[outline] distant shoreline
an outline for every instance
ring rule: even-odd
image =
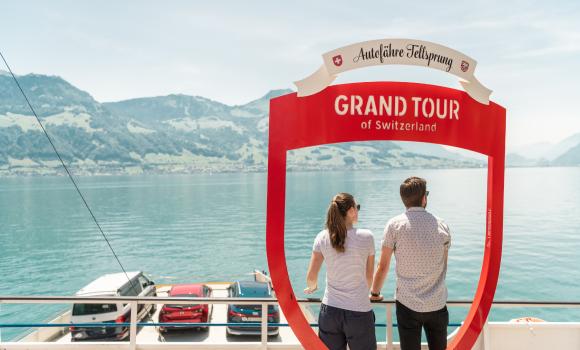
[[[208,169],[193,171],[150,171],[134,172],[112,171],[89,172],[85,170],[78,172],[73,168],[68,168],[74,176],[89,177],[129,176],[186,175],[215,174],[232,174],[236,173],[243,174],[263,174],[267,173],[267,169]],[[452,170],[475,169],[486,169],[485,163],[483,166],[461,167],[403,167],[349,168],[345,167],[313,168],[307,168],[289,167],[286,172],[293,173],[298,173],[302,172],[306,173],[344,171],[350,172],[365,171],[398,170]],[[51,168],[48,172],[24,172],[0,171],[0,178],[33,177],[62,177],[66,176],[64,169],[58,169]],[[577,168],[580,166],[560,166],[538,165],[536,166],[506,166],[506,169],[568,168]]]

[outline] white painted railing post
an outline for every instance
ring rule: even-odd
[[[482,350],[491,349],[490,342],[489,326],[487,320],[486,321],[482,330],[483,343]]]
[[[266,303],[262,303],[261,308],[262,312],[261,313],[261,341],[262,347],[263,349],[267,349],[268,334],[268,329],[267,325],[268,319],[268,304]]]
[[[387,332],[386,337],[387,346],[387,350],[393,350],[393,328],[392,305],[390,304],[386,304],[386,321],[387,325],[386,328]]]
[[[130,305],[131,309],[130,326],[130,349],[132,350],[136,350],[137,325],[137,322],[138,306],[136,301],[131,301]]]

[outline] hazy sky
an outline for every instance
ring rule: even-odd
[[[242,104],[260,97],[274,88],[294,88],[292,82],[308,76],[320,66],[324,52],[356,42],[386,38],[408,38],[431,41],[456,49],[477,60],[476,78],[494,91],[491,98],[508,109],[508,147],[544,141],[558,141],[580,130],[580,115],[577,105],[580,101],[580,1],[448,1],[403,2],[305,1],[91,1],[17,1],[3,2],[0,8],[0,48],[17,74],[37,73],[58,75],[92,95],[100,102],[177,93],[203,96],[229,104]],[[457,78],[443,72],[416,67],[384,66],[363,69],[342,74],[335,83],[362,81],[417,81],[460,88]]]

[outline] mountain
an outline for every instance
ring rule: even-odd
[[[552,162],[553,165],[568,166],[580,166],[580,141],[576,146],[570,149],[563,154],[561,155]]]
[[[441,145],[435,144],[416,142],[397,142],[395,144],[405,151],[412,153],[426,155],[441,158],[470,162],[479,161],[480,167],[484,164],[486,157],[477,153],[457,148],[451,147],[447,148]]]
[[[580,133],[576,133],[559,142],[553,143],[549,143],[545,142],[522,146],[514,150],[508,157],[508,165],[513,166],[539,166],[552,165],[556,166],[563,165],[580,165],[580,161],[575,161],[580,155],[578,146],[580,145]],[[510,158],[516,161],[509,162]],[[525,161],[521,162],[523,158]]]
[[[173,155],[180,154],[183,144],[162,133],[138,133],[128,132],[127,121],[111,113],[87,93],[73,86],[59,77],[30,74],[19,77],[19,81],[64,161],[81,170],[86,170],[90,173],[124,172],[127,168],[141,166],[141,158],[151,152],[162,150],[164,154]],[[2,74],[0,78],[0,173],[52,173],[61,171],[54,152],[11,77]]]
[[[177,94],[173,95],[155,97],[131,99],[123,101],[108,103],[103,103],[103,106],[117,115],[147,123],[161,123],[169,120],[187,117],[196,118],[211,115],[216,115],[229,116],[230,107],[221,103],[207,99],[202,97]]]
[[[35,74],[30,74],[17,77],[59,152],[75,174],[118,174],[217,171],[261,171],[266,170],[269,99],[288,93],[292,90],[274,90],[247,104],[231,106],[204,97],[175,94],[164,96],[140,98],[101,104],[90,95],[59,77]],[[436,145],[382,141],[335,144],[289,151],[288,170],[348,169],[442,167],[482,167],[482,161],[462,156]],[[60,174],[62,170],[51,147],[11,77],[3,72],[0,76],[0,175],[29,174]]]
[[[541,162],[537,159],[532,159],[524,157],[516,153],[508,153],[506,156],[506,165],[509,167],[530,167],[539,166]]]
[[[547,154],[550,153],[555,144],[547,142],[540,142],[538,143],[528,144],[515,148],[509,152],[520,157],[528,159],[533,160],[545,159]]]

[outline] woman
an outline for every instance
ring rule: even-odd
[[[303,292],[310,294],[317,290],[318,275],[323,261],[326,261],[326,287],[319,315],[319,337],[330,350],[346,349],[347,343],[351,350],[361,350],[376,349],[375,326],[375,320],[369,297],[369,291],[372,281],[374,269],[374,238],[371,231],[352,227],[357,223],[360,206],[355,201],[353,196],[347,193],[338,193],[332,200],[328,209],[326,221],[326,229],[319,233],[314,242],[312,255],[307,275],[307,287]]]

